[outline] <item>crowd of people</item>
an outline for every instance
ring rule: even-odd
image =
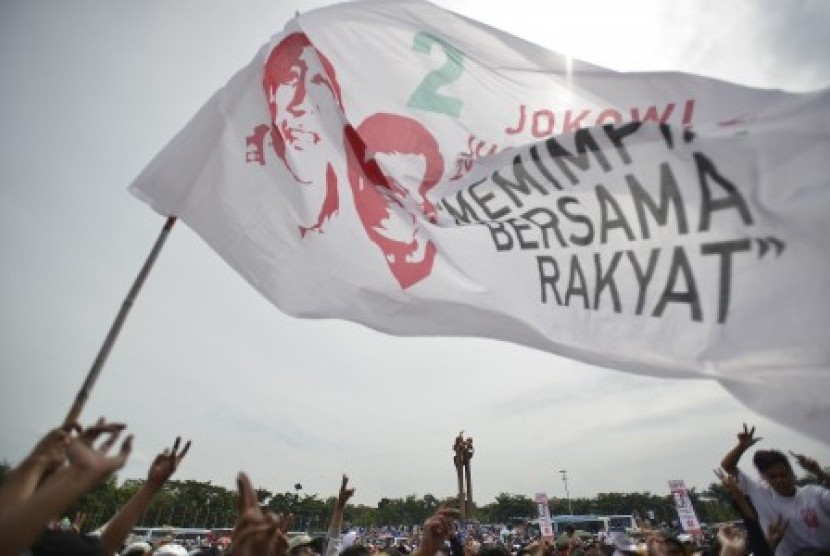
[[[343,517],[347,502],[355,492],[343,475],[329,529],[324,538],[292,534],[292,515],[270,513],[261,507],[249,477],[242,471],[237,477],[238,517],[229,543],[210,542],[189,550],[171,538],[153,543],[131,542],[130,535],[140,516],[176,470],[191,446],[178,439],[154,459],[142,487],[94,534],[82,534],[83,515],[72,522],[58,519],[76,500],[124,466],[132,449],[132,435],[127,435],[116,449],[126,426],[101,419],[90,427],[66,426],[51,430],[36,444],[29,455],[9,473],[0,488],[0,556],[40,555],[211,556],[368,556],[379,554],[386,556],[578,556],[641,554],[656,556],[707,554],[723,556],[758,555],[799,556],[830,555],[830,477],[813,458],[790,452],[790,456],[818,482],[799,487],[787,454],[777,450],[756,450],[752,459],[760,478],[750,475],[737,465],[745,452],[761,440],[746,424],[737,435],[737,443],[724,457],[717,472],[743,522],[721,525],[713,544],[686,542],[658,530],[640,529],[638,539],[625,534],[587,538],[571,528],[560,538],[540,538],[538,530],[528,527],[505,534],[496,527],[460,523],[458,510],[445,504],[420,527],[400,537],[343,530]]]

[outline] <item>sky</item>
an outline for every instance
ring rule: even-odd
[[[680,479],[701,490],[716,480],[712,472],[744,422],[756,425],[763,446],[803,452],[830,466],[830,448],[750,411],[713,381],[649,378],[598,368],[497,341],[459,338],[394,338],[348,322],[293,320],[268,303],[182,223],[175,227],[137,301],[81,416],[86,424],[101,416],[126,423],[135,436],[134,451],[119,478],[143,477],[154,455],[180,435],[194,444],[176,476],[232,487],[237,471],[247,470],[255,485],[280,493],[300,483],[307,494],[335,495],[342,472],[350,475],[357,503],[374,504],[382,497],[431,494],[448,497],[456,489],[451,446],[460,429],[474,438],[473,489],[477,504],[490,503],[500,492],[565,498],[564,468],[570,497],[589,497],[601,492],[668,492],[667,480]],[[45,432],[62,422],[164,220],[127,192],[127,185],[188,120],[294,13],[333,3],[323,1],[115,0],[0,2],[0,325],[0,458],[17,464]],[[435,3],[570,56],[620,71],[675,70],[702,74],[752,86],[805,91],[829,87],[830,4],[820,1],[693,0],[617,2],[608,0],[479,2],[442,0]]]

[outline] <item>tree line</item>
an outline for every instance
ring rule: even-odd
[[[232,527],[237,513],[236,491],[208,482],[189,480],[170,480],[158,494],[140,519],[139,525],[169,525],[210,528]],[[635,514],[655,525],[668,524],[677,519],[672,495],[642,493],[601,493],[591,498],[549,499],[549,509],[552,515],[577,514],[613,515],[618,514]],[[411,494],[401,498],[381,498],[376,505],[350,504],[345,507],[344,522],[348,527],[403,526],[420,525],[443,503],[452,498],[439,498],[432,494]],[[313,532],[326,530],[336,501],[334,496],[324,498],[304,492],[301,484],[296,484],[293,491],[279,492],[257,489],[257,496],[262,506],[279,513],[294,513],[295,529]],[[142,479],[128,479],[119,485],[117,477],[113,476],[80,499],[66,512],[70,518],[77,512],[86,513],[88,529],[100,527],[133,496],[143,483]],[[535,518],[537,510],[534,500],[525,494],[499,493],[493,502],[475,507],[475,519],[483,523],[513,524]],[[700,522],[715,523],[739,519],[730,502],[730,495],[720,483],[712,483],[702,492],[692,488],[689,494]],[[5,461],[0,463],[0,484],[4,479],[11,466]],[[798,481],[802,485],[811,481],[805,478]]]

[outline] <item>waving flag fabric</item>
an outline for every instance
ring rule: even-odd
[[[667,377],[706,377],[718,380],[752,409],[830,442],[828,299],[825,290],[830,281],[830,161],[830,92],[801,94],[755,89],[682,73],[620,73],[575,61],[419,0],[347,2],[297,16],[215,95],[131,185],[131,191],[161,214],[179,216],[270,301],[289,315],[348,319],[391,334],[479,336],[506,340],[610,368]]]

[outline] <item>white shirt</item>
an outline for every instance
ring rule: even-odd
[[[738,478],[740,486],[750,498],[758,513],[760,525],[765,533],[771,523],[777,520],[779,515],[789,523],[785,534],[776,550],[776,555],[790,556],[805,548],[818,548],[826,550],[830,549],[830,490],[816,485],[808,485],[796,488],[796,493],[790,497],[778,495],[766,482],[751,478],[738,469]]]

